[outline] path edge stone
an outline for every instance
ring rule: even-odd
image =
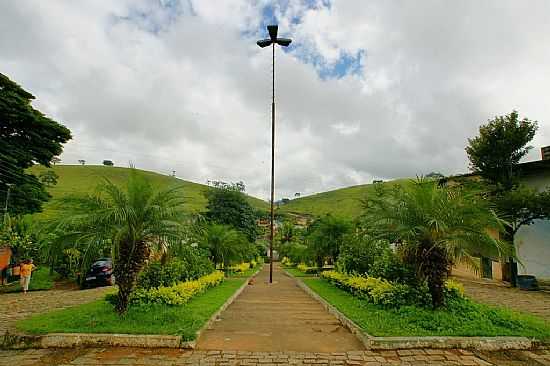
[[[341,323],[345,327],[361,341],[367,350],[380,350],[413,349],[427,348],[436,349],[472,349],[480,351],[525,350],[534,349],[543,346],[536,341],[525,337],[463,337],[441,336],[417,337],[377,337],[368,334],[354,322],[306,285],[303,281],[284,270],[285,275],[293,278],[299,287],[320,303],[327,311],[335,316]]]
[[[245,278],[243,283],[209,319],[196,333],[196,340],[188,341],[183,341],[182,336],[166,335],[155,335],[96,333],[50,333],[42,335],[34,335],[20,334],[7,332],[0,337],[0,349],[56,348],[91,347],[100,347],[111,346],[143,348],[169,348],[194,349],[199,338],[203,331],[209,328],[212,324],[227,307],[232,304],[248,285],[250,280],[259,273],[260,267],[250,276]]]

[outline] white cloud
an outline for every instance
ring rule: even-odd
[[[293,49],[285,53],[277,49],[277,196],[282,197],[369,182],[374,178],[395,178],[437,171],[456,174],[467,170],[464,148],[468,138],[476,134],[478,126],[494,115],[508,113],[514,108],[529,118],[539,120],[541,127],[533,145],[550,145],[550,113],[546,107],[549,84],[550,42],[550,2],[532,1],[528,5],[515,1],[409,2],[386,1],[370,2],[345,0],[324,7],[323,2],[290,1],[284,6],[275,6],[281,35],[293,37]],[[132,160],[138,167],[169,173],[174,169],[180,177],[201,182],[208,179],[245,180],[251,193],[266,199],[269,191],[270,147],[270,51],[256,48],[255,39],[266,36],[261,15],[267,0],[197,1],[61,1],[37,2],[24,0],[4,3],[0,15],[0,70],[37,96],[36,106],[70,127],[75,138],[67,146],[62,160],[72,164],[82,157],[90,163],[110,158],[121,166]],[[360,72],[337,79],[321,78],[318,71],[337,66],[343,55],[355,55],[363,50]],[[537,158],[537,148],[529,157]]]

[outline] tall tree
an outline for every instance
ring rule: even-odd
[[[17,214],[37,212],[41,210],[42,203],[48,200],[49,196],[41,182],[33,175],[24,171],[35,163],[43,164],[48,167],[54,158],[62,152],[62,144],[68,141],[71,137],[70,131],[59,123],[47,117],[32,107],[31,102],[35,97],[26,91],[6,76],[0,73],[0,191],[7,192],[8,185],[12,185],[10,189],[10,199],[8,211]]]
[[[520,121],[518,111],[513,111],[509,114],[504,116],[498,116],[479,128],[479,134],[480,135],[468,140],[469,144],[466,149],[470,162],[470,166],[471,170],[495,185],[499,185],[506,189],[512,189],[516,178],[514,168],[524,156],[528,153],[532,146],[528,146],[529,142],[533,139],[538,128],[537,122],[529,120],[525,118]]]
[[[536,191],[520,184],[516,167],[520,161],[533,147],[528,145],[534,137],[539,124],[526,118],[520,120],[518,112],[513,110],[510,114],[496,117],[487,124],[480,127],[478,136],[468,140],[469,144],[466,148],[472,171],[480,175],[489,185],[491,193],[489,198],[496,204],[499,214],[509,222],[505,231],[505,238],[514,250],[514,237],[520,227],[526,225],[530,225],[534,220],[550,218],[550,208],[548,204],[548,193]],[[514,258],[509,257],[509,275],[512,286],[516,286],[517,280],[517,264]]]
[[[205,195],[208,201],[206,216],[209,221],[219,224],[231,226],[245,234],[250,242],[254,242],[258,234],[258,229],[256,223],[256,215],[254,210],[248,201],[244,191],[244,185],[242,182],[231,184],[220,182],[215,182],[214,186],[206,191]]]
[[[465,262],[475,266],[475,262],[471,260],[473,254],[494,252],[500,254],[503,249],[502,245],[488,233],[488,229],[501,230],[502,226],[500,221],[491,210],[488,201],[481,199],[479,195],[459,188],[452,189],[440,186],[434,180],[421,180],[366,198],[364,215],[365,225],[374,237],[398,243],[398,250],[405,264],[412,266],[416,271],[418,280],[427,282],[431,294],[433,307],[438,308],[444,305],[444,282],[452,263]]]
[[[343,244],[346,234],[349,233],[352,228],[351,223],[345,219],[329,215],[328,215],[316,220],[308,227],[306,237],[306,242],[311,253],[312,253],[318,267],[322,268],[326,259],[327,259],[334,263],[339,255],[341,245]]]
[[[86,196],[69,196],[60,201],[65,213],[58,225],[58,229],[78,242],[84,242],[91,247],[103,242],[110,242],[112,246],[116,282],[119,288],[116,310],[121,314],[126,312],[131,294],[135,286],[137,277],[150,255],[151,248],[161,242],[181,239],[181,231],[184,214],[182,210],[183,202],[180,187],[159,190],[155,190],[149,181],[137,171],[132,170],[124,190],[107,180],[98,189],[98,194]]]

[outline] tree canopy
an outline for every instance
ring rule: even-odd
[[[514,167],[529,151],[532,147],[528,145],[535,135],[538,128],[537,122],[525,118],[520,121],[518,111],[513,111],[509,114],[504,116],[498,116],[479,128],[479,135],[469,140],[469,144],[466,149],[470,163],[471,170],[487,180],[491,183],[504,186],[506,189],[510,189],[514,183]]]
[[[208,201],[206,216],[208,220],[214,223],[225,225],[229,225],[245,234],[250,242],[254,242],[258,234],[255,211],[248,201],[244,192],[244,184],[241,182],[233,184],[229,184],[217,181],[217,185],[204,193]]]
[[[71,137],[70,131],[59,123],[47,117],[39,111],[32,107],[31,102],[35,97],[0,72],[0,195],[4,195],[10,185],[10,199],[8,211],[17,214],[39,212],[42,205],[49,197],[42,184],[34,175],[28,174],[24,170],[36,163],[42,164],[49,167],[53,158],[62,153],[62,144],[68,141]]]

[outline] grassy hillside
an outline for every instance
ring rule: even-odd
[[[44,206],[44,212],[39,215],[43,217],[49,217],[52,212],[52,204],[57,198],[70,194],[92,193],[105,177],[116,184],[124,184],[128,176],[130,169],[120,167],[68,165],[57,165],[50,168],[46,168],[42,166],[35,166],[30,169],[30,172],[38,176],[42,171],[50,169],[59,175],[58,184],[52,187],[47,188],[53,199]],[[204,211],[206,204],[206,200],[203,193],[207,186],[152,172],[140,170],[155,186],[162,187],[167,187],[175,185],[183,186],[182,190],[185,200],[184,208],[188,212],[195,212]],[[248,198],[253,207],[264,210],[268,210],[268,203],[253,197]]]
[[[321,193],[291,200],[288,204],[280,206],[279,212],[301,214],[305,215],[320,216],[330,213],[336,216],[354,218],[360,215],[362,210],[362,201],[369,193],[374,191],[374,184],[365,184]],[[389,185],[399,184],[407,181],[407,179],[401,179],[383,183]]]

